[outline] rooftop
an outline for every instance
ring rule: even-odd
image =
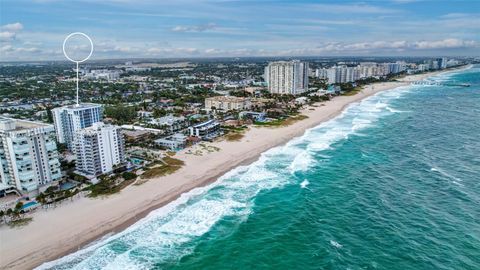
[[[81,103],[77,105],[77,104],[68,105],[60,107],[58,108],[73,109],[82,109],[95,108],[103,106],[101,104],[87,103]],[[57,109],[56,107],[55,109]]]
[[[90,135],[94,135],[98,134],[99,131],[104,130],[113,130],[120,129],[120,127],[115,125],[106,124],[102,122],[95,122],[97,123],[93,123],[92,126],[88,127],[85,128],[77,131],[77,134]]]
[[[35,128],[51,126],[51,125],[43,123],[17,119],[9,118],[4,117],[0,116],[0,131],[15,131],[26,130]]]
[[[215,126],[220,124],[214,119],[212,119],[195,125],[194,124],[193,128],[202,128]]]
[[[216,96],[212,97],[206,98],[206,100],[225,101],[227,101],[231,102],[235,101],[240,102],[245,100],[248,99],[244,97],[228,96]]]

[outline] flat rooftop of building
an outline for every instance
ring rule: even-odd
[[[206,98],[208,100],[225,101],[240,101],[249,100],[250,98],[243,97],[229,96],[216,96],[212,97]]]
[[[81,109],[94,108],[103,106],[101,104],[87,103],[81,103],[79,104],[73,104],[60,107],[59,108],[77,109]]]
[[[31,121],[4,117],[0,116],[0,130],[5,131],[16,131],[29,129],[43,127],[52,126],[49,124],[39,122],[35,122]]]
[[[124,134],[128,137],[136,138],[141,137],[145,135],[151,133],[147,130],[128,130],[124,129],[123,131],[123,135]]]
[[[196,128],[200,128],[212,126],[219,125],[219,123],[214,119],[212,119],[195,125],[192,127]]]

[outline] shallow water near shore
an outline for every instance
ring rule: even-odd
[[[39,269],[243,269],[248,268],[287,269],[480,269],[480,137],[480,67],[475,67],[464,71],[434,76],[431,80],[442,82],[470,83],[472,87],[432,86],[407,86],[380,93],[350,106],[339,116],[314,128],[283,146],[266,151],[254,164],[237,168],[207,187],[194,189],[175,201],[155,211],[123,232],[101,240],[86,248],[55,261],[43,264]]]

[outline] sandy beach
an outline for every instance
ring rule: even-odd
[[[306,130],[339,115],[346,106],[382,91],[402,86],[409,85],[411,81],[421,80],[441,72],[434,72],[425,74],[407,76],[395,82],[376,83],[365,87],[361,92],[352,96],[339,96],[330,101],[306,108],[301,112],[309,118],[285,127],[272,128],[264,127],[250,127],[241,140],[236,142],[228,142],[224,140],[206,144],[218,147],[219,151],[203,151],[202,155],[189,154],[184,150],[175,156],[185,161],[186,165],[173,174],[156,179],[152,179],[141,185],[137,186],[133,185],[126,188],[119,193],[105,198],[92,199],[88,198],[80,198],[63,203],[55,209],[40,209],[31,215],[34,219],[29,225],[18,228],[0,227],[0,269],[30,269],[39,265],[44,262],[53,260],[81,248],[91,242],[107,234],[119,232],[148,214],[151,211],[174,200],[182,194],[196,187],[203,186],[214,181],[221,175],[242,164],[249,164],[258,158],[261,153],[271,148],[285,143],[295,137],[301,136]]]

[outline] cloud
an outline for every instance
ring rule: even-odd
[[[3,31],[4,32],[0,32],[0,40],[3,41],[9,41],[15,39],[16,35],[16,33],[15,32]]]
[[[393,3],[403,4],[407,4],[410,3],[424,1],[422,0],[392,0]]]
[[[5,45],[0,47],[0,52],[10,52],[14,50],[14,48],[10,45]]]
[[[217,25],[213,23],[209,23],[209,24],[200,25],[186,26],[176,26],[171,29],[171,31],[176,32],[203,32],[209,30],[211,30],[217,28]]]
[[[122,44],[110,42],[99,42],[96,48],[94,58],[99,59],[139,57],[169,58],[174,57],[238,57],[261,56],[311,56],[334,55],[342,56],[349,55],[437,55],[440,50],[447,50],[454,49],[475,50],[480,47],[480,43],[472,40],[450,39],[444,39],[442,40],[431,40],[409,41],[405,40],[389,41],[361,42],[352,43],[332,42],[324,43],[317,46],[302,46],[291,44],[289,49],[274,49],[250,48],[228,48],[215,47],[205,48],[183,47],[176,47],[164,46],[160,44],[154,45],[149,45],[141,43],[128,43]],[[8,44],[0,47],[0,51],[5,56],[5,60],[16,59],[31,60],[33,56],[36,59],[63,59],[63,55],[57,50],[42,49],[34,46],[25,46],[17,48]]]
[[[23,29],[23,25],[21,23],[17,22],[16,23],[8,24],[4,25],[0,27],[3,30],[8,31],[17,32]]]
[[[414,44],[414,48],[421,49],[436,49],[455,48],[463,48],[474,47],[478,47],[478,42],[471,40],[466,40],[468,41],[457,39],[452,39],[454,38],[450,39],[446,39],[437,41],[423,41],[415,42]]]
[[[424,52],[429,50],[442,49],[469,48],[476,48],[480,46],[479,42],[454,39],[444,39],[446,40],[424,41],[407,41],[403,40],[395,41],[384,41],[351,43],[326,43],[316,47],[288,49],[267,50],[263,49],[241,48],[223,49],[225,48],[208,48],[204,49],[198,48],[174,48],[152,47],[147,49],[137,48],[144,56],[159,57],[182,57],[197,56],[218,57],[229,56],[233,57],[252,56],[301,56],[324,55],[332,54],[339,55],[344,55],[378,53],[407,53],[415,51]]]
[[[21,23],[17,22],[16,23],[8,24],[0,26],[0,41],[11,41],[15,39],[18,32],[22,30],[23,29],[23,25]]]
[[[471,40],[449,39],[443,39],[445,40],[425,41],[378,41],[372,42],[352,43],[348,44],[342,43],[330,43],[323,46],[316,47],[328,51],[357,51],[376,50],[380,49],[385,50],[391,49],[396,50],[415,50],[438,49],[466,48],[474,48],[479,46],[478,42]]]
[[[345,13],[356,14],[384,14],[397,13],[401,10],[386,8],[365,4],[312,4],[310,7],[311,10],[313,10],[325,13],[337,13],[341,14]]]
[[[11,53],[33,53],[40,52],[42,51],[38,48],[34,47],[22,47],[16,48],[11,45],[5,45],[1,47],[0,48],[0,52]]]

